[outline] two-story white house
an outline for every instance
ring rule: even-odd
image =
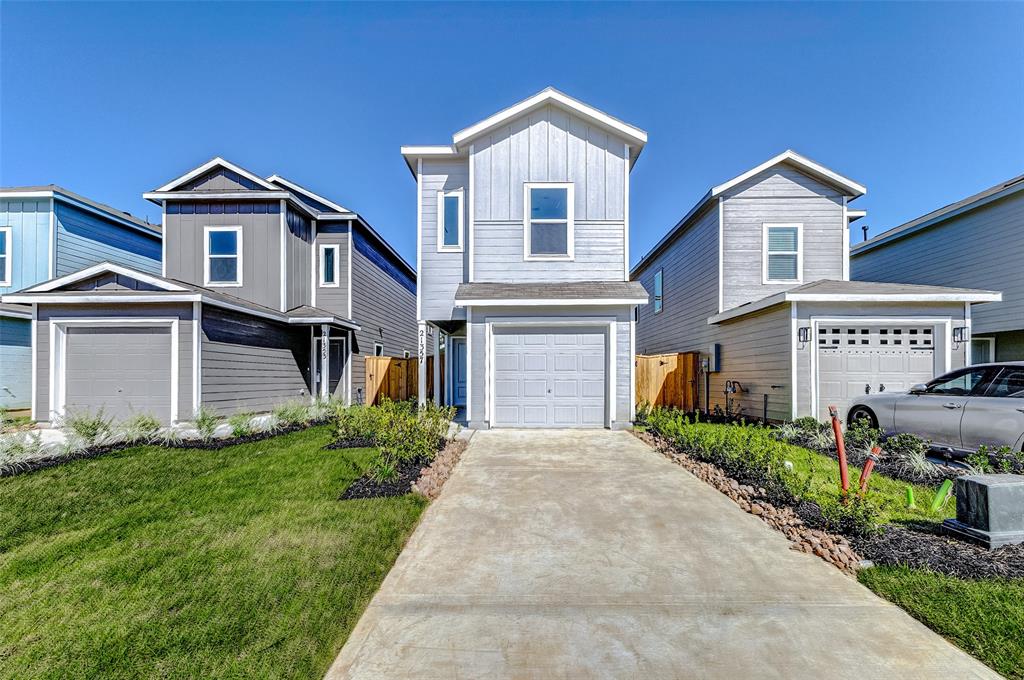
[[[866,215],[849,204],[866,193],[864,186],[794,152],[789,150],[711,189],[632,270],[632,277],[652,293],[652,304],[638,311],[637,344],[638,353],[700,352],[704,361],[698,389],[702,406],[780,421],[802,416],[828,417],[828,405],[836,405],[844,415],[849,402],[858,394],[904,390],[968,363],[972,304],[1001,300],[1000,292],[938,286],[850,281],[850,223]]]
[[[434,362],[435,383],[447,386],[435,399],[464,408],[470,427],[624,427],[633,420],[634,309],[649,299],[641,284],[629,281],[629,174],[648,138],[645,132],[562,93],[549,88],[454,134],[451,145],[402,147],[402,154],[416,178],[418,246],[417,311],[421,360],[430,352],[446,356],[443,381],[440,362]],[[420,401],[426,400],[426,361],[420,361]]]

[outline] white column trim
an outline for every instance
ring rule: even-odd
[[[319,371],[320,375],[319,398],[326,399],[329,394],[330,356],[330,327],[326,324],[321,324],[320,349],[320,364]]]
[[[315,219],[311,221],[311,235],[312,237],[310,250],[311,252],[311,274],[310,278],[311,288],[311,306],[315,307],[317,304],[317,291],[319,279],[318,263],[317,260],[318,253],[317,234],[317,225]]]
[[[635,307],[630,309],[629,366],[630,367],[629,374],[630,385],[629,396],[629,422],[635,421],[636,411],[636,384],[635,380],[636,354],[635,342],[636,334]]]
[[[55,200],[51,194],[49,201],[49,226],[48,261],[48,278],[52,279],[56,277],[56,256],[57,234],[55,211]]]
[[[843,257],[842,270],[843,281],[849,281],[850,277],[850,236],[848,210],[848,197],[843,195],[842,208],[842,224],[843,244],[842,253]]]
[[[426,377],[427,379],[426,363],[427,324],[423,321],[418,321],[418,336],[417,340],[418,350],[417,359],[418,363],[417,367],[418,371],[417,402],[420,407],[426,405]]]
[[[352,275],[354,263],[353,262],[353,247],[354,229],[353,220],[348,220],[347,248],[348,259],[347,282],[347,318],[352,320],[353,308],[353,300]],[[419,290],[418,280],[419,272],[417,269],[417,291]],[[419,297],[417,292],[417,302]]]
[[[468,221],[467,244],[469,251],[468,260],[469,264],[468,281],[471,283],[475,281],[474,235],[475,227],[475,202],[474,179],[474,155],[475,147],[472,143],[469,148],[468,161],[468,186],[469,190],[468,203]]]
[[[629,251],[630,223],[630,170],[629,166],[630,146],[628,143],[624,145],[624,211],[623,220],[624,242],[624,272],[623,281],[630,281]]]
[[[434,393],[434,404],[440,406],[442,402],[441,385],[441,372],[440,368],[441,352],[441,329],[435,326],[434,329],[435,336],[434,341],[434,363],[433,367]]]
[[[718,313],[724,312],[724,198],[720,196],[718,200]]]
[[[423,236],[422,229],[422,158],[417,159],[416,180],[417,190],[416,194],[417,250],[416,279],[417,297],[416,302],[417,320],[422,319],[422,293],[421,278],[423,262],[422,261],[422,251],[423,247],[422,240]],[[352,235],[351,222],[350,220],[349,237],[350,247],[349,251],[351,255],[351,243]],[[352,289],[350,284],[349,289],[349,295],[351,300]],[[350,258],[350,273],[351,271],[351,256]]]
[[[285,199],[280,199],[280,221],[279,219],[280,230],[280,311],[287,311],[286,302],[286,288],[287,266],[286,248],[287,218],[287,204]]]
[[[38,385],[38,360],[37,356],[38,350],[37,336],[38,328],[38,304],[32,304],[31,336],[30,340],[31,344],[31,409],[30,417],[34,421],[38,420],[38,407],[37,409],[38,397],[37,393]]]
[[[197,301],[193,303],[193,317],[192,340],[193,347],[192,358],[193,363],[192,370],[193,381],[192,390],[192,408],[194,413],[199,410],[201,403],[201,344],[202,338],[201,333],[202,303]]]

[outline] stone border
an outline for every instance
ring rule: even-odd
[[[740,484],[715,465],[697,460],[683,452],[677,450],[664,439],[648,432],[640,432],[633,430],[634,435],[673,462],[686,469],[699,479],[712,486],[735,502],[742,510],[758,517],[772,528],[781,533],[792,543],[791,550],[815,555],[851,577],[861,566],[862,558],[844,536],[809,527],[791,506],[778,507],[765,500],[766,490]]]
[[[440,495],[443,486],[449,478],[468,446],[468,440],[463,438],[456,438],[450,440],[442,451],[440,451],[429,466],[422,469],[420,476],[412,485],[412,491],[421,495],[432,501]]]

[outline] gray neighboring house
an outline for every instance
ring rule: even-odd
[[[789,150],[710,190],[633,269],[631,276],[651,293],[652,304],[639,310],[636,330],[638,354],[701,352],[703,368],[698,387],[702,405],[777,421],[806,416],[828,418],[828,404],[836,404],[843,416],[852,397],[867,392],[902,390],[967,363],[972,303],[999,301],[999,292],[963,288],[856,281],[849,281],[849,224],[866,213],[848,205],[867,191],[862,185],[794,152]]]
[[[265,179],[218,157],[143,196],[163,207],[163,269],[158,275],[106,261],[3,297],[4,302],[32,305],[34,357],[33,418],[51,424],[70,412],[103,409],[117,418],[145,412],[168,422],[188,420],[201,405],[223,416],[238,411],[264,412],[287,400],[332,396],[349,403],[362,400],[365,354],[401,356],[415,349],[415,271],[357,214],[277,175]]]
[[[158,274],[161,267],[161,227],[58,186],[51,185],[0,188],[0,296],[103,261],[110,261]],[[24,305],[0,303],[0,409],[30,409],[32,384],[32,308]]]
[[[1003,292],[1003,301],[976,305],[972,312],[971,363],[1024,360],[1024,277],[1021,272],[1024,255],[1024,174],[893,228],[852,247],[851,254],[851,278],[923,284],[992,288]]]
[[[634,415],[633,310],[648,301],[643,287],[629,281],[629,172],[647,141],[647,133],[553,89],[549,88],[454,134],[451,145],[402,147],[402,153],[416,180],[419,279],[417,305],[421,359],[431,350],[445,356],[446,389],[434,398],[464,408],[472,428],[513,427],[626,427]],[[421,361],[421,387],[425,385],[425,362]]]

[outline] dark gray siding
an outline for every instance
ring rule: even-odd
[[[978,337],[993,337],[995,340],[995,361],[1024,361],[1024,331],[1013,331],[992,334],[988,336],[975,336]]]
[[[169,210],[165,216],[166,272],[167,277],[202,286],[204,285],[204,227],[209,226],[241,226],[243,230],[242,287],[217,287],[223,292],[276,309],[281,309],[280,279],[281,261],[281,224],[280,201],[259,204],[249,203],[225,204],[201,203],[181,203],[178,214]],[[234,210],[229,213],[212,213],[211,210]],[[253,210],[264,210],[260,214]]]
[[[345,318],[349,317],[349,293],[348,286],[349,264],[349,223],[321,222],[317,226],[316,242],[315,244],[316,266],[313,280],[316,286],[315,297],[315,306]],[[319,285],[321,266],[322,268],[320,245],[339,245],[338,260],[339,264],[338,283],[337,287],[327,287]]]
[[[365,355],[372,355],[374,342],[383,342],[385,355],[399,357],[408,349],[412,357],[417,355],[416,301],[414,279],[411,290],[398,280],[402,268],[394,259],[356,227],[352,252],[352,319],[362,327],[354,334],[352,370],[353,401],[357,402],[365,396]]]
[[[55,305],[39,304],[36,334],[37,371],[37,393],[36,397],[37,419],[44,422],[49,421],[50,377],[50,318],[126,319],[135,318],[160,319],[177,317],[179,321],[178,336],[178,409],[179,419],[188,419],[192,412],[192,374],[193,339],[192,330],[193,318],[192,305],[179,303],[162,304]]]
[[[814,180],[788,165],[780,164],[753,177],[728,192],[723,203],[723,273],[723,309],[729,309],[791,288],[794,284],[762,284],[762,247],[764,223],[799,223],[803,225],[803,283],[824,279],[843,280],[843,239],[847,237],[847,230],[843,220],[843,199],[838,191]]]
[[[312,262],[312,221],[307,217],[288,207],[287,215],[286,250],[286,273],[287,283],[284,310],[311,303],[312,298],[311,294],[312,278],[311,270]]]
[[[437,222],[438,192],[464,189],[464,230],[468,232],[469,225],[468,212],[469,199],[468,188],[468,166],[466,158],[452,161],[423,161],[421,180],[421,214],[422,236],[419,287],[421,299],[421,317],[427,320],[446,320],[466,318],[464,309],[454,307],[454,295],[459,284],[468,281],[468,235],[463,233],[463,252],[437,252]]]
[[[309,327],[296,328],[273,323],[260,318],[205,306],[202,317],[201,384],[201,400],[204,405],[220,415],[228,415],[240,411],[265,412],[288,400],[309,400],[309,382],[311,338]]]
[[[636,278],[648,292],[652,303],[640,307],[636,332],[638,354],[655,354],[686,351],[707,351],[711,330],[706,321],[718,311],[718,215],[716,203],[699,215],[695,223],[653,259],[645,265]],[[663,311],[656,314],[653,307],[654,277],[658,269],[663,270]]]
[[[1024,329],[1024,276],[1019,275],[1024,248],[1024,191],[1012,195],[951,218],[937,225],[908,236],[851,256],[851,278],[857,280],[928,284],[1003,291],[1003,302],[974,305],[972,309],[972,324],[975,334]]]

